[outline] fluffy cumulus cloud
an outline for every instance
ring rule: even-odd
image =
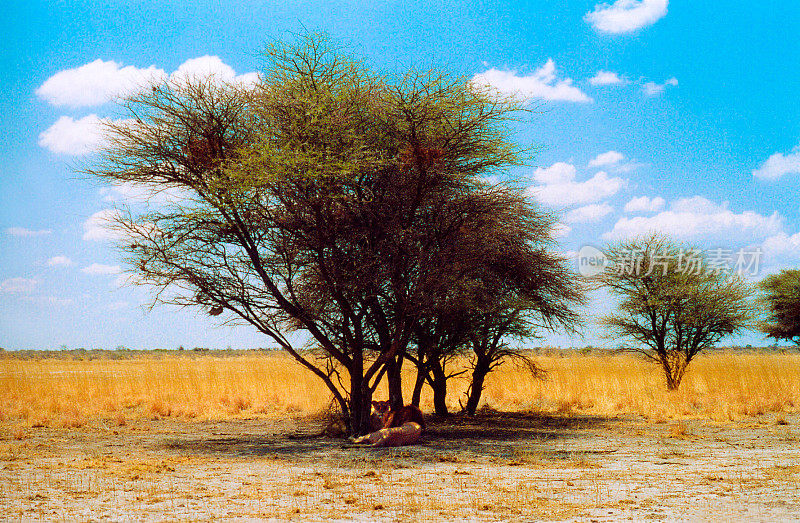
[[[646,196],[642,196],[633,198],[625,204],[624,209],[625,213],[635,213],[648,212],[650,213],[660,211],[666,203],[664,199],[660,197],[651,198]]]
[[[616,85],[628,83],[628,81],[614,72],[601,70],[596,73],[596,75],[588,80],[592,86],[601,86]]]
[[[89,154],[97,151],[105,145],[106,141],[103,135],[103,125],[111,120],[100,118],[96,114],[92,114],[76,120],[68,116],[62,116],[51,126],[39,135],[39,145],[54,153],[77,156]]]
[[[568,182],[574,180],[576,176],[576,169],[574,165],[563,162],[557,162],[549,167],[543,168],[540,167],[536,169],[533,176],[536,181],[542,184],[555,184]]]
[[[767,237],[761,246],[762,250],[767,262],[774,265],[785,262],[795,262],[800,259],[800,232],[791,235],[782,231],[777,234]]]
[[[6,229],[6,234],[17,237],[32,237],[43,236],[48,235],[52,233],[52,229],[41,229],[37,230],[21,227],[11,227]]]
[[[94,263],[81,269],[81,272],[91,275],[116,275],[121,273],[121,267],[118,265],[109,265]]]
[[[234,69],[225,63],[217,56],[206,55],[201,57],[190,59],[181,64],[170,76],[170,80],[180,83],[185,81],[211,79],[221,82],[230,83],[236,83],[244,85],[252,85],[259,81],[259,77],[257,73],[248,73],[241,75],[236,75]]]
[[[162,69],[152,66],[145,68],[138,68],[134,66],[124,66],[114,61],[104,61],[99,59],[76,68],[63,70],[48,78],[36,91],[37,96],[55,106],[86,107],[103,105],[117,98],[129,96],[149,85],[163,82],[169,79],[180,82],[190,78],[212,78],[229,83],[252,84],[258,81],[258,73],[248,73],[241,75],[236,75],[235,71],[218,57],[209,55],[190,59],[181,64],[171,75]]]
[[[27,294],[33,292],[33,291],[38,283],[38,280],[19,277],[16,277],[0,281],[0,292],[11,294]]]
[[[564,217],[564,221],[568,223],[581,223],[596,222],[613,212],[613,207],[605,202],[600,204],[591,204],[576,208],[568,212]]]
[[[127,96],[152,83],[163,81],[168,76],[163,70],[152,66],[142,69],[131,66],[125,66],[113,61],[104,61],[99,59],[82,66],[61,71],[47,79],[36,91],[37,96],[56,106],[82,107],[102,105],[118,97]]]
[[[604,171],[599,172],[589,179],[584,181],[576,181],[576,170],[573,165],[560,162],[546,168],[539,168],[534,172],[533,177],[539,184],[529,188],[529,193],[542,203],[550,206],[561,207],[597,202],[614,195],[624,186],[625,182],[621,177],[611,177]]]
[[[776,180],[788,174],[800,174],[800,145],[793,148],[791,152],[785,155],[781,153],[776,153],[770,156],[767,160],[763,162],[759,168],[753,171],[753,176],[760,179],[769,181]]]
[[[612,150],[598,155],[589,162],[589,167],[596,167],[612,165],[617,164],[622,161],[625,157],[624,155],[616,151]]]
[[[668,0],[617,0],[612,4],[603,3],[596,5],[594,10],[585,15],[584,20],[599,32],[613,34],[629,33],[648,26],[652,25],[667,14]]]
[[[472,81],[475,85],[494,89],[504,95],[513,96],[525,101],[540,99],[551,101],[588,102],[593,100],[573,84],[571,78],[557,79],[555,63],[550,58],[543,66],[527,76],[520,75],[515,71],[492,68],[473,77]]]
[[[777,212],[767,216],[751,211],[736,213],[729,209],[727,202],[717,204],[703,197],[697,196],[673,201],[668,209],[652,216],[621,217],[611,230],[602,236],[607,239],[621,239],[638,236],[654,232],[662,232],[679,238],[704,240],[717,239],[731,243],[757,240],[781,233],[783,220]]]
[[[642,88],[644,92],[647,96],[656,96],[662,94],[665,90],[667,86],[671,86],[675,87],[678,86],[678,80],[673,77],[668,79],[663,83],[659,84],[651,81],[644,83]]]
[[[84,222],[83,227],[84,230],[83,239],[91,241],[103,241],[120,239],[121,235],[119,231],[113,229],[111,225],[120,215],[119,211],[114,209],[104,209],[93,214]]]
[[[35,93],[54,106],[85,107],[102,105],[119,97],[129,96],[146,86],[170,80],[177,83],[198,79],[209,80],[242,85],[251,85],[259,81],[258,73],[236,74],[234,70],[217,56],[206,55],[184,61],[171,75],[154,66],[144,69],[128,66],[124,67],[116,62],[98,60],[73,69],[68,69],[55,74],[43,83]],[[93,153],[105,146],[106,142],[102,130],[103,124],[112,120],[91,114],[78,119],[64,115],[39,135],[39,145],[55,153],[78,156]],[[116,123],[124,122],[117,119]]]
[[[47,262],[47,266],[52,267],[69,266],[72,264],[72,260],[65,256],[61,255],[50,258]]]

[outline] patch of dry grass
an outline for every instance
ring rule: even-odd
[[[154,359],[111,360],[99,359],[89,361],[48,359],[19,360],[0,359],[0,421],[19,419],[32,426],[79,427],[91,419],[108,419],[115,425],[124,426],[129,419],[145,417],[173,417],[207,419],[222,419],[318,412],[330,401],[324,384],[289,358],[279,354],[252,357],[222,358],[207,356],[196,358],[177,356]]]
[[[205,420],[312,414],[326,409],[331,397],[321,381],[284,354],[276,354],[220,358],[210,355],[191,357],[176,354],[159,359],[143,358],[124,360],[0,359],[0,421],[18,422],[21,427],[49,426],[75,429],[100,418],[118,427],[141,417],[174,417]],[[525,369],[506,364],[488,377],[483,402],[493,409],[568,415],[574,413],[597,415],[640,414],[654,421],[689,418],[707,418],[722,421],[768,413],[795,412],[800,404],[800,354],[714,354],[696,358],[678,391],[667,392],[658,367],[629,355],[586,355],[567,353],[563,355],[533,356],[538,365],[548,372],[544,380],[533,379]],[[457,411],[468,382],[456,379],[451,382],[448,402]],[[432,411],[430,396],[423,396],[422,410]],[[24,437],[24,429],[20,429],[11,437]],[[411,375],[407,383],[410,396]]]
[[[795,412],[800,404],[800,354],[719,353],[700,356],[691,365],[679,389],[672,392],[666,390],[663,376],[657,366],[630,355],[569,355],[565,357],[550,356],[534,357],[535,361],[548,372],[544,381],[529,379],[523,369],[505,368],[489,376],[483,400],[499,410],[529,410],[550,413],[578,413],[600,415],[639,414],[655,421],[686,418],[708,418],[719,421],[732,420],[742,416],[753,416],[771,412]]]

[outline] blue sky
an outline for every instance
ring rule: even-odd
[[[529,186],[532,197],[562,213],[561,247],[566,253],[656,228],[707,248],[762,250],[759,276],[800,263],[800,102],[800,49],[794,36],[800,33],[800,8],[794,0],[776,0],[770,3],[655,0],[573,1],[521,2],[170,2],[13,2],[0,22],[3,38],[0,69],[7,86],[0,94],[3,142],[0,154],[0,346],[9,349],[75,347],[175,348],[179,345],[244,348],[270,345],[269,341],[245,328],[218,327],[200,312],[161,307],[147,313],[148,292],[127,286],[118,272],[125,268],[96,221],[133,195],[124,187],[108,188],[75,172],[90,163],[100,142],[96,121],[117,116],[111,97],[128,91],[135,82],[175,74],[211,72],[230,81],[251,81],[262,64],[258,51],[271,41],[305,29],[325,31],[378,69],[391,73],[411,67],[441,67],[524,99],[537,109],[517,130],[516,140],[543,146],[532,164],[511,173]],[[583,341],[553,335],[544,341],[565,345],[602,342],[591,324]],[[739,341],[761,343],[763,338],[752,332]]]

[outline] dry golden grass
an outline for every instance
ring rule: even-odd
[[[708,418],[721,421],[773,412],[794,412],[800,404],[800,354],[719,353],[700,356],[692,362],[680,388],[672,393],[666,390],[660,368],[630,355],[574,355],[566,357],[540,357],[534,359],[549,372],[544,381],[527,380],[521,370],[504,369],[491,378],[484,394],[487,403],[500,409],[593,414],[599,415],[638,414],[657,421],[678,418]]]
[[[0,359],[0,421],[17,421],[28,426],[78,427],[101,418],[121,427],[129,420],[144,417],[172,417],[206,419],[222,419],[316,413],[326,408],[331,398],[321,381],[282,353],[221,358],[210,355],[195,357],[175,354],[158,359],[146,358],[124,360]],[[699,357],[692,364],[678,392],[667,392],[658,367],[629,355],[586,355],[568,353],[533,358],[548,373],[544,380],[533,379],[525,370],[507,363],[489,377],[482,401],[488,406],[500,410],[611,416],[621,414],[639,414],[656,421],[687,418],[707,418],[722,421],[772,412],[795,412],[800,402],[800,354],[722,353]],[[453,409],[458,409],[467,382],[453,379],[448,400]],[[423,396],[422,410],[431,411],[430,396]]]
[[[91,361],[46,359],[24,360],[0,359],[0,419],[23,419],[33,426],[79,427],[91,419],[107,419],[120,426],[126,425],[128,419],[143,417],[174,417],[209,419],[217,419],[318,412],[329,401],[325,385],[289,358],[282,355],[230,358],[207,356],[192,358],[175,355],[159,359],[148,358],[125,360],[96,359]]]

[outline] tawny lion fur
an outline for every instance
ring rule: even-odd
[[[376,447],[390,447],[410,445],[415,443],[419,440],[422,433],[422,428],[417,422],[408,422],[399,427],[385,428],[354,439],[352,443],[359,444],[366,444]]]
[[[388,447],[410,445],[418,441],[425,427],[424,419],[420,410],[414,406],[405,406],[392,412],[388,401],[372,401],[373,411],[371,418],[371,424],[374,431],[369,434],[353,439],[353,443],[360,444],[367,444],[378,447]]]

